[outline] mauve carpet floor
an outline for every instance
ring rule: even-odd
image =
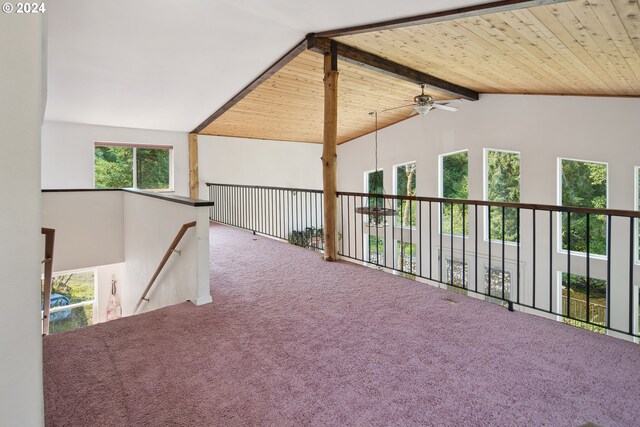
[[[123,426],[326,425],[576,426],[590,421],[605,426],[640,425],[640,346],[530,315],[521,313],[347,262],[325,263],[319,254],[232,228],[215,225],[211,229],[212,304],[200,307],[185,303],[141,315],[44,338],[45,415],[48,426]]]

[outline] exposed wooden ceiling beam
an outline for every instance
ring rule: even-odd
[[[425,14],[409,17],[384,21],[376,23],[356,26],[316,33],[316,37],[324,37],[329,38],[397,28],[451,20],[493,13],[503,12],[518,9],[535,7],[565,2],[570,0],[503,0],[498,1],[449,10]]]
[[[475,91],[452,83],[428,74],[397,63],[384,58],[341,43],[324,38],[309,35],[307,38],[309,49],[323,54],[330,51],[332,42],[336,44],[338,57],[343,61],[398,78],[402,80],[417,84],[425,84],[427,88],[433,90],[450,95],[456,98],[460,98],[468,100],[478,100],[479,94]]]
[[[291,61],[301,53],[308,49],[308,36],[295,46],[273,64],[226,103],[216,111],[192,131],[193,134],[198,134],[219,117],[234,106],[241,100]]]

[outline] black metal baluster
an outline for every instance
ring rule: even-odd
[[[419,253],[419,271],[418,275],[421,277],[424,277],[424,274],[422,264],[423,253],[422,242],[422,208],[423,210],[422,200],[419,200],[416,206],[417,212],[416,210],[416,215],[418,215],[418,237],[419,239],[417,252]]]
[[[443,252],[443,226],[444,228],[443,219],[443,204],[441,200],[439,203],[439,213],[440,219],[439,224],[439,241],[440,239],[439,246],[439,282],[443,283],[443,274],[442,270],[444,253]]]
[[[571,319],[570,312],[570,305],[571,299],[570,295],[571,289],[571,212],[567,212],[567,317]]]
[[[488,231],[488,266],[487,281],[487,285],[488,295],[491,296],[491,292],[492,270],[492,246],[491,215],[492,207],[488,205],[487,209],[488,215],[488,221],[487,225]]]
[[[505,280],[506,276],[505,269],[505,206],[501,206],[501,219],[502,223],[501,225],[502,241],[501,266],[502,270],[501,271],[501,287],[502,285],[501,297],[504,301],[505,297]]]
[[[365,236],[364,229],[364,220],[365,216],[363,214],[361,217],[361,246],[362,246],[361,250],[362,262],[366,261],[365,258],[365,254],[364,250],[365,246],[364,237]],[[363,196],[360,196],[360,204],[361,208],[364,207],[364,201]]]
[[[466,235],[466,204],[462,204],[462,288],[466,290]],[[451,269],[452,273],[451,273],[453,278],[453,263],[452,261]]]
[[[590,289],[591,285],[590,274],[590,215],[588,212],[586,215],[586,278],[587,282],[586,297],[586,321],[589,322],[591,321],[590,312]]]
[[[533,229],[532,236],[532,281],[533,303],[533,308],[536,308],[536,239],[536,210],[535,207],[532,211],[532,231]]]
[[[475,247],[474,254],[475,260],[474,258],[475,276],[475,292],[478,292],[478,205],[474,203],[474,220],[475,224],[474,229],[474,241]]]
[[[351,214],[350,207],[350,200],[351,196],[347,196],[347,235],[349,236],[349,240],[347,243],[348,252],[348,256],[351,257],[351,248],[350,239],[351,241],[350,232],[350,218]],[[343,238],[344,240],[344,235]]]
[[[517,304],[520,304],[520,208],[517,208],[516,213],[516,218],[517,234],[516,238],[517,242],[517,246],[516,251],[517,251],[516,258],[516,273],[517,277],[516,282]]]
[[[414,206],[412,200],[408,200],[409,216],[409,222],[408,226],[409,234],[409,248],[410,252],[409,263],[410,274],[416,274],[416,271],[414,269],[413,264],[415,257],[415,248],[413,242],[413,235],[412,216],[414,212]]]
[[[629,334],[632,334],[633,322],[633,279],[634,257],[634,220],[632,216],[629,219],[629,279]]]
[[[448,266],[450,273],[450,277],[449,284],[453,286],[453,282],[454,256],[454,223],[453,219],[454,215],[454,203],[451,203],[450,216],[450,261]]]
[[[553,303],[553,213],[550,209],[549,214],[549,274],[549,312],[553,314],[553,306],[552,301]]]
[[[432,252],[433,248],[432,241],[432,202],[433,201],[429,200],[429,279],[433,280],[432,279],[433,275],[432,274]]]
[[[611,215],[607,215],[607,271],[606,294],[606,326],[610,328],[610,294],[611,272],[611,235],[612,219]]]

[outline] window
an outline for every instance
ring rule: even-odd
[[[468,199],[468,152],[467,150],[440,156],[440,194],[442,198]],[[464,235],[467,236],[469,231],[468,222],[468,213],[465,205],[461,204],[441,203],[441,229],[443,233],[462,235],[464,230]],[[464,218],[464,228],[463,225],[463,216]]]
[[[94,151],[94,182],[95,188],[134,188],[156,190],[168,190],[172,188],[171,176],[172,146],[154,146],[96,143]]]
[[[377,216],[367,215],[362,218],[368,228],[369,239],[368,252],[368,261],[375,264],[384,265],[384,232],[383,226],[385,225],[386,217],[381,215]],[[365,172],[365,192],[369,194],[383,194],[383,182],[384,177],[383,170]],[[367,206],[372,207],[385,208],[384,198],[374,197],[368,197],[366,200]]]
[[[464,265],[461,260],[448,258],[446,260],[447,265],[447,269],[446,282],[451,285],[464,288],[468,288],[469,276],[469,267],[468,262],[464,262]]]
[[[484,282],[488,295],[497,298],[509,300],[511,296],[511,288],[512,276],[510,271],[504,271],[500,268],[491,267],[491,270],[485,265],[484,272]],[[486,286],[489,284],[490,282],[490,286]]]
[[[508,202],[516,203],[520,201],[520,153],[497,150],[485,150],[485,197],[487,201]],[[487,216],[485,239],[489,237],[489,229],[491,240],[504,240],[510,242],[518,242],[518,226],[517,209],[512,208],[492,207],[486,210]]]
[[[95,275],[93,271],[78,272],[54,275],[52,279],[52,288],[50,305],[49,328],[50,334],[71,330],[94,324],[95,296]],[[42,286],[41,293],[41,309],[44,309],[44,286]]]
[[[395,166],[395,194],[401,196],[416,196],[416,162]],[[395,208],[397,212],[395,219],[395,225],[402,227],[416,227],[416,201],[396,200],[396,204]]]
[[[406,273],[412,274],[416,274],[416,249],[415,244],[396,240],[395,245],[396,269]]]
[[[567,323],[586,329],[604,332],[604,329],[583,322],[589,322],[604,326],[606,323],[606,316],[607,298],[606,281],[573,274],[561,273],[562,307],[562,315],[570,317],[562,319]],[[587,305],[587,293],[589,296]]]
[[[599,208],[603,209],[607,207],[607,165],[603,163],[560,159],[560,165],[561,205],[566,206],[578,207]],[[561,216],[561,249],[584,253],[588,251],[590,255],[605,255],[607,243],[606,238],[606,215],[590,215],[575,213],[570,214],[565,212]],[[587,249],[587,239],[590,243]],[[569,234],[572,235],[569,242]]]

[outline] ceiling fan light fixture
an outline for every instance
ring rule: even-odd
[[[429,105],[415,105],[414,108],[414,110],[418,113],[423,116],[427,114],[430,110],[432,107]]]

